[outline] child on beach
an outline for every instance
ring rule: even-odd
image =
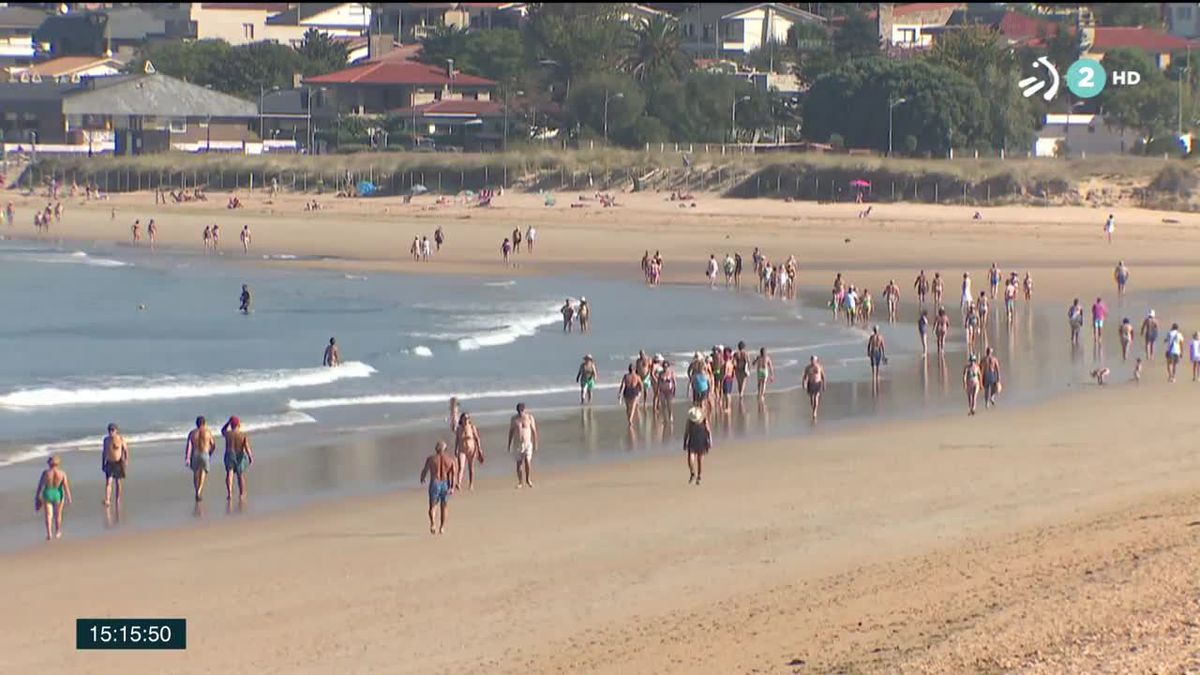
[[[48,467],[40,476],[35,495],[35,510],[45,510],[46,539],[50,540],[62,537],[63,510],[66,504],[70,504],[72,500],[68,477],[60,468],[61,462],[57,456],[51,456],[47,461]]]

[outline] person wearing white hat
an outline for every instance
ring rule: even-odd
[[[702,406],[696,405],[689,409],[684,433],[683,446],[687,456],[687,461],[690,475],[689,484],[701,485],[703,457],[710,451],[712,439],[710,428]]]
[[[1158,325],[1156,317],[1155,310],[1150,309],[1140,328],[1140,333],[1144,339],[1145,351],[1147,360],[1153,360],[1158,334]]]

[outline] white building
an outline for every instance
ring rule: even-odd
[[[222,39],[233,45],[242,45],[262,41],[272,41],[288,45],[298,44],[307,30],[314,28],[333,37],[361,36],[371,24],[371,3],[191,3],[190,19],[196,23],[196,39]]]
[[[1044,125],[1035,138],[1033,152],[1035,157],[1062,157],[1064,150],[1070,157],[1128,154],[1141,137],[1131,130],[1124,131],[1108,125],[1096,114],[1047,114]]]
[[[804,23],[824,26],[826,22],[823,17],[782,3],[689,3],[677,11],[680,28],[685,38],[684,49],[696,57],[715,58],[745,55],[772,42],[783,44],[793,26]]]
[[[1169,33],[1176,36],[1190,39],[1200,37],[1200,3],[1163,3],[1163,9]]]

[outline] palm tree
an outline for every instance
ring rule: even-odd
[[[682,50],[683,36],[675,19],[662,16],[654,16],[648,19],[643,19],[628,36],[626,44],[626,55],[623,61],[623,67],[641,82],[658,75],[664,75],[676,78],[682,77],[692,67],[692,62]]]

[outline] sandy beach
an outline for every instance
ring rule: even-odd
[[[0,661],[15,672],[63,673],[370,672],[946,672],[1193,672],[1200,668],[1199,463],[1193,445],[1196,383],[1166,384],[1160,360],[1148,365],[1143,384],[1129,384],[1129,367],[1115,366],[1111,387],[1083,383],[1047,404],[846,429],[821,430],[802,439],[719,445],[709,457],[703,487],[688,486],[683,457],[629,459],[588,468],[545,472],[534,490],[514,491],[510,479],[488,479],[471,494],[454,496],[447,535],[428,535],[423,493],[410,491],[214,525],[57,543],[3,556],[4,588],[13,608],[0,619]],[[620,195],[622,206],[569,208],[566,193],[549,209],[537,195],[505,194],[492,208],[433,207],[434,199],[323,200],[326,211],[304,213],[304,196],[241,195],[248,207],[232,213],[216,193],[205,203],[153,207],[153,194],[137,194],[88,204],[73,199],[50,235],[80,242],[128,242],[131,221],[156,218],[163,246],[200,249],[202,227],[219,221],[230,256],[243,223],[253,228],[255,262],[265,253],[333,258],[270,264],[461,274],[498,269],[500,240],[515,227],[538,226],[538,251],[519,259],[518,273],[581,272],[635,277],[642,251],[663,251],[667,282],[700,282],[708,254],[761,247],[776,258],[798,255],[802,292],[824,298],[835,271],[875,290],[894,277],[904,292],[903,316],[912,316],[911,283],[917,269],[982,276],[993,260],[1004,269],[1033,270],[1036,300],[1065,315],[1066,301],[1115,295],[1111,269],[1122,258],[1132,268],[1131,291],[1186,288],[1195,278],[1194,250],[1200,239],[1193,214],[1118,210],[1116,243],[1103,241],[1104,212],[1093,208],[989,208],[974,222],[972,206],[881,205],[865,220],[854,206],[698,197],[697,207],[681,208],[661,194]],[[190,648],[175,654],[75,652],[73,618],[89,616],[187,617]],[[413,263],[406,258],[412,238],[441,224],[449,246],[433,263]],[[1164,300],[1158,315],[1191,333],[1200,322],[1200,306]],[[32,235],[30,199],[18,200],[18,235]]]

